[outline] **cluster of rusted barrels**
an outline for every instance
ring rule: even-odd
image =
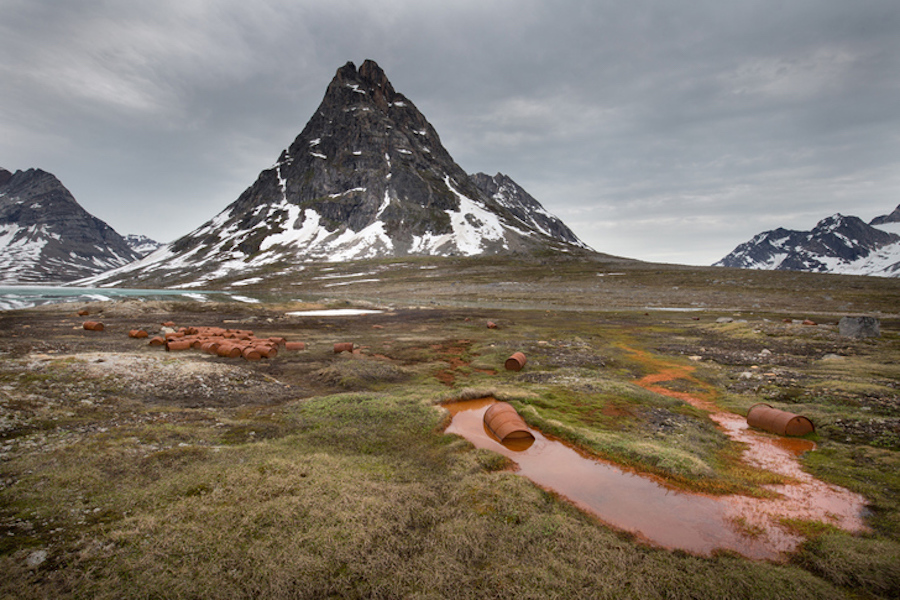
[[[163,346],[168,351],[177,351],[196,349],[222,357],[241,358],[252,361],[275,357],[281,348],[288,351],[300,351],[305,349],[304,342],[289,342],[282,337],[257,338],[253,331],[215,327],[181,327],[161,336],[155,336],[148,341],[150,346]],[[129,337],[140,338],[149,337],[145,330],[133,330],[129,332]]]

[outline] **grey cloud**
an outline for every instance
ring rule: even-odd
[[[56,173],[85,207],[123,232],[137,231],[167,240],[186,233],[229,203],[288,145],[313,113],[336,69],[348,60],[374,59],[433,123],[453,156],[468,171],[502,171],[512,176],[597,250],[639,258],[709,264],[760,230],[781,226],[804,228],[837,211],[868,218],[890,211],[897,204],[900,118],[897,113],[900,7],[893,1],[700,2],[524,1],[439,3],[383,0],[379,2],[229,2],[79,3],[42,1],[8,2],[0,28],[0,167],[39,167]]]

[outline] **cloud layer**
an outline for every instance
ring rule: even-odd
[[[396,0],[361,2],[163,0],[147,3],[0,0],[0,166],[11,170],[35,167],[55,173],[85,207],[123,233],[138,232],[167,242],[192,230],[236,198],[288,145],[312,115],[336,69],[349,60],[374,59],[435,126],[448,150],[466,171],[504,172],[516,180],[598,251],[648,260],[708,265],[759,231],[780,226],[807,229],[835,211],[870,218],[891,211],[900,201],[900,6],[894,0],[845,2],[840,0],[751,1],[743,3],[544,0],[445,3]]]

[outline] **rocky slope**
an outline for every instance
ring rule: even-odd
[[[128,234],[124,236],[126,242],[133,251],[141,257],[145,256],[155,251],[164,245],[146,236],[139,234]]]
[[[41,284],[65,282],[97,274],[130,263],[138,257],[122,237],[108,225],[85,210],[55,176],[39,169],[11,172],[0,168],[0,283],[13,284]]]
[[[554,250],[567,252],[588,249],[562,222],[542,208],[540,204],[506,176],[467,175],[444,148],[436,131],[410,100],[395,90],[377,64],[367,60],[358,68],[351,62],[338,69],[314,115],[294,141],[238,199],[201,227],[138,262],[102,277],[103,284],[199,285],[238,274],[263,273],[268,269],[285,269],[309,261],[341,261],[380,257],[420,255],[462,256]]]
[[[740,268],[790,270],[893,277],[900,277],[900,225],[900,207],[891,214],[876,218],[868,224],[856,217],[837,214],[822,220],[810,231],[789,230],[781,228],[761,233],[738,247],[714,265]]]

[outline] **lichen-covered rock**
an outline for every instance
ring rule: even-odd
[[[841,336],[860,339],[858,338],[880,337],[880,323],[879,319],[869,316],[845,316],[839,322],[839,332]]]

